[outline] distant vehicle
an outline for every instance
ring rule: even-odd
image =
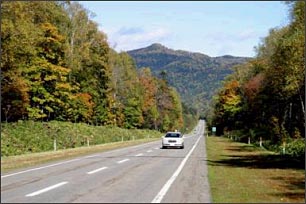
[[[184,148],[184,139],[183,135],[179,132],[167,132],[165,136],[162,137],[162,148],[171,147],[178,147],[182,149]]]

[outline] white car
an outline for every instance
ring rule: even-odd
[[[162,137],[162,148],[169,147],[180,147],[182,150],[184,147],[184,139],[183,135],[179,132],[167,132],[165,136]]]

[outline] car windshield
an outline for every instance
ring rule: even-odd
[[[165,137],[173,137],[177,138],[181,137],[181,134],[179,133],[167,133]]]

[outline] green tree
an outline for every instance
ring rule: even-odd
[[[31,107],[28,107],[29,117],[33,119],[59,119],[63,120],[68,118],[64,114],[66,109],[69,108],[69,102],[72,96],[71,92],[73,89],[67,81],[67,76],[70,71],[68,68],[63,67],[64,49],[63,45],[65,40],[63,36],[60,35],[55,27],[48,23],[41,24],[41,28],[44,34],[38,41],[37,49],[37,56],[32,59],[32,64],[26,71],[26,77],[30,85]]]

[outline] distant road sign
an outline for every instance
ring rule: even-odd
[[[216,132],[216,127],[212,127],[212,132]]]

